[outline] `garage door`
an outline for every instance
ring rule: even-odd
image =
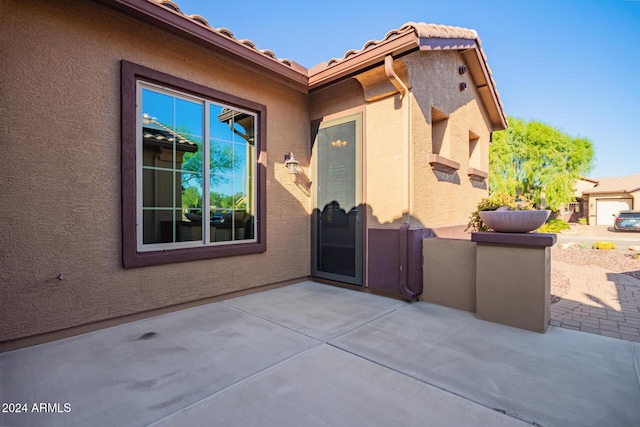
[[[615,220],[614,215],[621,210],[628,210],[632,209],[632,199],[596,199],[596,214],[597,216],[596,221],[597,225],[613,225]]]

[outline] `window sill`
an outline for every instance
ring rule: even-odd
[[[454,161],[436,154],[429,154],[429,162],[433,169],[438,171],[443,172],[450,174],[454,173],[460,169],[460,163]]]
[[[483,181],[488,178],[488,173],[484,171],[474,168],[468,168],[467,174],[471,180],[479,181]]]

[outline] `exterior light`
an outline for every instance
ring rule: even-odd
[[[299,163],[295,158],[293,153],[289,152],[288,154],[285,154],[285,166],[287,167],[289,175],[290,174],[297,174],[298,170],[297,169]]]
[[[460,65],[462,66],[459,66],[458,70],[460,75],[462,75],[466,73],[467,71],[467,67],[464,65]]]
[[[461,91],[465,91],[467,88],[467,84],[465,82],[461,82],[459,85],[460,92]]]

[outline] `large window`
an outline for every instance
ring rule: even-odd
[[[258,163],[259,154],[264,151],[264,107],[232,96],[123,61],[123,260],[126,267],[264,251],[264,167]]]

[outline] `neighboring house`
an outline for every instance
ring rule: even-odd
[[[627,210],[640,209],[640,174],[633,174],[635,175],[623,177],[603,178],[596,179],[597,183],[591,188],[585,189],[582,193],[583,198],[588,202],[588,210],[589,224],[596,225],[613,225],[616,213],[621,210]]]
[[[584,191],[592,188],[599,182],[594,179],[586,177],[579,177],[574,184],[574,192],[575,202],[571,202],[565,207],[560,209],[563,214],[563,219],[569,222],[576,222],[581,218],[588,219],[588,197],[583,195]]]
[[[476,32],[461,28],[411,22],[343,56],[309,69],[234,37],[230,30],[213,28],[199,15],[186,16],[170,1],[132,0],[61,0],[54,2],[5,0],[1,17],[3,69],[0,81],[2,149],[2,243],[0,271],[0,349],[24,345],[203,302],[235,292],[312,277],[414,297],[422,291],[421,238],[463,229],[478,200],[487,194],[488,148],[493,131],[507,128],[505,115]],[[300,164],[284,164],[290,152]]]

